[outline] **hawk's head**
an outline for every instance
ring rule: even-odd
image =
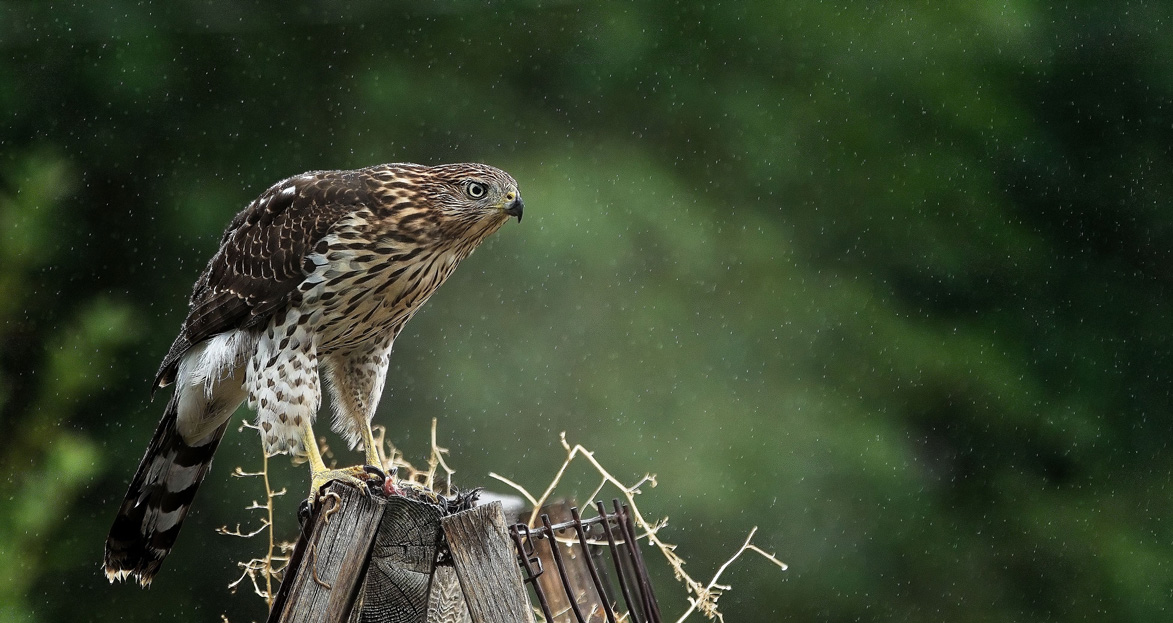
[[[506,172],[484,164],[468,163],[427,166],[403,163],[394,163],[363,170],[371,191],[383,200],[382,227],[392,230],[399,236],[413,239],[417,242],[444,247],[457,246],[465,255],[514,215],[520,222],[523,211],[523,204],[516,181]]]
[[[429,167],[430,179],[425,193],[430,203],[447,218],[473,225],[484,222],[494,223],[498,226],[511,216],[521,220],[523,212],[523,204],[516,181],[506,172],[487,165],[475,163],[462,163]]]

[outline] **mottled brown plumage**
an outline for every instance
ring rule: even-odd
[[[382,391],[392,344],[405,323],[474,248],[512,216],[521,219],[522,205],[515,181],[503,171],[481,164],[440,165],[389,164],[359,170],[311,172],[281,181],[260,195],[232,220],[216,252],[194,287],[188,316],[156,375],[156,388],[176,383],[176,389],[112,527],[106,546],[105,569],[111,580],[132,576],[147,585],[169,551],[233,411],[245,399],[255,411],[267,452],[308,452],[316,486],[328,478],[356,479],[354,471],[325,471],[310,428],[321,402],[319,364],[323,367],[333,395],[334,427],[354,446],[362,444],[369,464],[375,459],[369,424]]]

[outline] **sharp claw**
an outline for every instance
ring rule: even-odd
[[[371,495],[369,488],[381,486],[382,480],[375,481],[381,473],[376,474],[372,472],[370,466],[357,466],[347,468],[328,470],[314,473],[312,477],[310,497],[308,501],[312,506],[323,494],[323,488],[331,482],[338,481],[347,483],[359,489],[367,496]]]
[[[376,466],[372,465],[364,465],[363,470],[368,473],[378,476],[380,480],[386,481],[387,475],[383,470]]]
[[[362,465],[362,475],[356,474],[356,476],[364,481],[367,486],[364,489],[364,493],[369,497],[377,490],[381,488],[388,479],[387,475],[383,470],[376,466],[372,465]],[[375,478],[367,478],[372,475]]]

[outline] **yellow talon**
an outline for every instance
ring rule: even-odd
[[[370,472],[363,466],[356,466],[337,469],[328,469],[325,465],[310,424],[306,423],[302,428],[302,436],[308,457],[311,471],[311,486],[308,501],[312,507],[322,495],[322,488],[330,482],[335,481],[345,482],[354,486],[365,494],[369,494],[367,487],[367,482],[380,482],[379,476]]]

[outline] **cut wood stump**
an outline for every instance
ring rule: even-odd
[[[613,515],[597,503],[599,515],[583,522],[576,511],[556,502],[543,509],[541,527],[507,526],[500,501],[474,507],[476,492],[448,499],[404,482],[401,495],[386,496],[381,489],[371,494],[340,483],[332,483],[306,520],[270,612],[268,623],[310,622],[341,623],[535,623],[528,582],[548,623],[616,623],[625,619],[640,623],[658,623],[660,617],[627,511],[616,501]]]
[[[307,519],[268,617],[269,623],[313,622],[366,623],[520,623],[534,620],[499,503],[469,509],[476,495],[459,496],[454,502],[414,488],[405,489],[406,495],[367,494],[342,483],[331,483]],[[501,582],[510,582],[511,594]]]

